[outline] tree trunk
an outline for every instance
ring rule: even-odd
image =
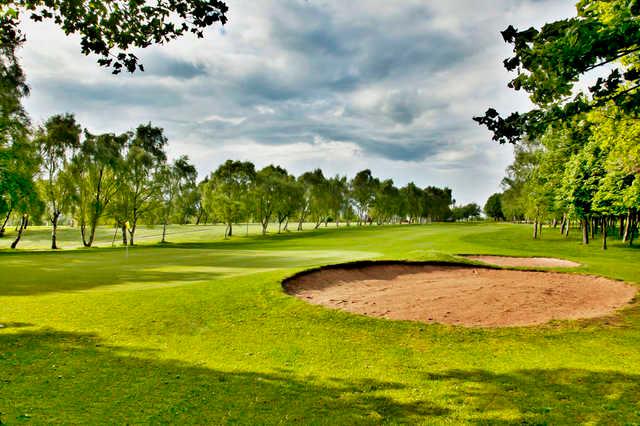
[[[83,246],[87,247],[86,238],[86,224],[84,219],[81,219],[80,224],[80,229]]]
[[[543,222],[541,221],[538,222],[539,226],[539,233],[538,231],[539,238],[542,238],[543,226]]]
[[[131,226],[129,230],[129,245],[132,246],[134,245],[134,238],[137,226],[138,214],[136,210],[134,208],[133,219]]]
[[[51,241],[51,249],[58,249],[57,242],[57,230],[58,220],[60,215],[60,211],[55,211],[51,219],[52,228]]]
[[[582,229],[582,235],[583,233],[582,239],[582,243],[586,245],[587,244],[589,244],[589,222],[587,219],[583,219],[582,221],[581,219]]]
[[[228,237],[231,237],[233,234],[232,224],[230,221],[228,224]]]
[[[536,219],[533,224],[533,239],[537,239],[538,237],[538,223]]]
[[[623,239],[624,231],[624,224],[625,222],[624,217],[625,216],[621,215],[619,217],[619,232],[618,237],[621,241]]]
[[[285,221],[284,227],[283,230],[285,232],[289,232],[288,228],[289,218],[287,217]]]
[[[0,229],[0,237],[3,237],[5,233],[6,225],[7,224],[9,219],[12,212],[12,209],[9,209],[4,220],[1,228]]]
[[[118,223],[116,223],[114,227],[114,233],[112,241],[112,248],[115,244],[115,241],[117,236],[118,228]]]
[[[602,229],[602,248],[603,250],[607,250],[607,219],[606,217],[602,217],[601,223]]]
[[[121,227],[121,231],[122,243],[125,247],[128,243],[127,236],[126,224],[122,222]]]
[[[623,242],[627,242],[628,241],[631,228],[632,220],[631,209],[629,209],[626,217],[626,221],[624,233],[622,238]]]
[[[27,214],[23,214],[22,219],[21,217],[20,225],[18,229],[18,233],[16,237],[16,238],[11,245],[11,249],[15,249],[17,246],[21,238],[23,231],[26,227],[28,222],[28,216]]]
[[[166,234],[167,220],[163,221],[163,229],[161,243],[166,243]]]
[[[564,236],[566,224],[566,215],[563,214],[563,215],[560,226],[560,234]]]
[[[266,235],[267,231],[268,223],[268,219],[264,219],[266,220],[261,221],[262,227],[262,235]]]
[[[81,233],[83,234],[83,242],[84,246],[88,248],[91,247],[94,241],[95,237],[95,233],[97,226],[97,218],[91,221],[90,228],[90,232],[88,242],[85,238],[85,232]]]

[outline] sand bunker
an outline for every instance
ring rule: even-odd
[[[493,265],[509,267],[557,267],[568,268],[581,266],[579,263],[561,259],[542,257],[516,257],[502,256],[480,255],[464,255],[465,258]]]
[[[500,327],[542,324],[555,319],[578,319],[604,316],[630,303],[636,294],[636,287],[622,282],[593,276],[546,272],[503,270],[478,267],[404,264],[381,264],[372,266],[321,269],[294,277],[284,283],[285,291],[308,302],[354,313],[383,318],[469,326]]]

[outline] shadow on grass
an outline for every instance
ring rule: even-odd
[[[583,369],[523,369],[506,373],[497,373],[484,370],[451,370],[437,374],[427,374],[427,379],[445,384],[449,390],[447,397],[458,404],[464,404],[466,420],[474,423],[487,424],[636,424],[640,421],[640,375],[623,373],[615,371],[591,371]]]
[[[167,283],[187,283],[217,280],[241,274],[249,274],[281,268],[300,267],[318,262],[311,253],[308,257],[291,257],[279,252],[270,254],[264,250],[254,253],[229,250],[222,252],[203,250],[168,250],[150,247],[137,247],[128,252],[111,250],[36,254],[32,252],[26,256],[7,256],[3,269],[3,276],[0,280],[0,296],[22,296],[61,292],[81,291],[99,287],[132,284],[158,283],[159,287]]]
[[[35,325],[30,323],[14,322],[4,322],[0,321],[0,331],[1,329],[12,328],[18,328],[31,327]]]
[[[14,279],[10,284],[0,285],[0,296],[24,296],[37,295],[58,292],[72,292],[88,290],[99,287],[116,285],[131,284],[157,283],[159,288],[168,283],[191,283],[218,279],[228,277],[224,274],[213,272],[160,272],[137,270],[124,271],[120,270],[102,270],[97,268],[89,272],[79,271],[70,274],[68,270],[61,270],[56,272],[50,271],[51,276],[46,280],[32,275]]]
[[[635,424],[640,421],[640,375],[609,371],[592,371],[584,369],[525,369],[502,373],[480,370],[450,370],[438,373],[426,373],[420,386],[424,393],[436,395],[437,401],[400,402],[388,393],[412,394],[417,385],[368,379],[356,379],[303,377],[287,370],[268,372],[233,371],[233,359],[229,359],[229,371],[221,371],[170,360],[153,359],[153,351],[107,346],[95,335],[43,330],[0,334],[0,384],[2,391],[0,402],[0,419],[9,423],[26,419],[39,423],[188,423],[211,424],[230,423],[251,424],[298,423],[333,424],[425,423],[436,422],[491,424]]]
[[[295,240],[305,241],[310,237],[325,235],[334,230],[312,233],[306,232],[264,237],[251,237],[228,241],[201,242],[139,246],[125,250],[121,248],[102,248],[56,252],[32,252],[0,253],[0,261],[4,261],[3,277],[0,281],[0,296],[18,296],[86,290],[98,287],[135,283],[184,283],[222,279],[238,273],[245,274],[281,268],[294,268],[317,264],[334,255],[319,247],[313,250],[301,250],[288,242]],[[274,250],[277,243],[282,243],[282,250]]]
[[[0,384],[3,393],[0,402],[1,420],[11,422],[27,418],[37,423],[100,423],[133,424],[140,423],[209,424],[232,423],[253,424],[290,423],[329,423],[339,424],[378,423],[383,419],[406,422],[447,415],[447,409],[425,401],[410,403],[399,402],[380,392],[402,390],[404,385],[370,379],[354,380],[302,377],[285,370],[270,373],[222,371],[191,365],[176,361],[143,358],[154,354],[129,348],[104,346],[95,335],[44,330],[11,334],[0,333]],[[233,360],[229,360],[229,370],[233,370]]]

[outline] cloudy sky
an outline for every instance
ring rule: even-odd
[[[74,112],[82,125],[94,132],[125,131],[147,121],[163,127],[170,139],[170,155],[188,154],[203,177],[228,158],[253,161],[259,168],[274,162],[297,174],[320,166],[327,175],[348,174],[369,167],[376,176],[393,179],[398,186],[413,181],[420,185],[450,186],[457,201],[483,203],[489,194],[497,190],[504,170],[512,159],[512,148],[491,143],[489,133],[470,119],[492,105],[503,111],[526,108],[528,99],[505,88],[510,75],[500,65],[510,51],[498,32],[510,24],[522,28],[573,15],[575,1],[549,0],[363,0],[348,2],[341,0],[264,0],[247,2],[230,0],[229,24],[211,29],[205,39],[186,38],[139,52],[147,72],[116,76],[96,65],[95,58],[81,55],[77,38],[67,37],[53,25],[25,23],[28,41],[20,53],[33,92],[25,105],[36,123],[55,113]]]

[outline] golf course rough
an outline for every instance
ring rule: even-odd
[[[0,252],[0,323],[6,326],[0,329],[0,421],[9,424],[308,424],[639,424],[640,420],[640,306],[637,302],[609,317],[528,327],[461,327],[410,321],[388,321],[310,304],[284,293],[281,283],[286,277],[312,268],[364,259],[406,259],[416,261],[460,262],[460,252],[563,258],[582,264],[574,272],[640,284],[640,251],[613,240],[605,253],[596,245],[582,246],[577,232],[567,238],[549,231],[542,240],[531,240],[529,226],[494,223],[325,228],[277,235],[277,226],[269,236],[223,239],[223,227],[172,226],[170,244],[156,245],[153,239],[139,239],[140,245],[125,250],[109,248],[114,229],[107,227],[98,228],[98,248],[76,250],[69,246],[78,229],[60,229],[65,251],[49,251],[50,228],[31,227],[24,236],[24,246],[36,249]],[[140,228],[140,235],[157,234],[157,229]]]

